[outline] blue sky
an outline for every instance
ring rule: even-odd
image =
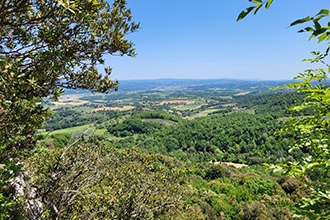
[[[197,79],[222,78],[271,80],[291,79],[306,68],[314,68],[309,64],[300,61],[310,56],[310,51],[322,49],[322,45],[318,45],[315,40],[308,41],[308,34],[298,34],[299,27],[288,28],[289,24],[295,20],[310,15],[314,15],[322,8],[329,8],[330,0],[274,0],[272,7],[268,10],[261,9],[256,16],[251,14],[242,21],[236,23],[236,18],[242,10],[251,5],[247,0],[128,0],[128,6],[132,11],[134,20],[141,23],[141,30],[126,37],[134,42],[137,54],[136,58],[124,57],[107,57],[107,64],[113,68],[112,78],[120,80],[127,79],[191,78]]]

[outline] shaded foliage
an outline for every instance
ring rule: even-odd
[[[133,149],[121,152],[95,143],[77,143],[62,149],[53,149],[33,157],[27,165],[29,171],[34,173],[30,183],[36,188],[36,195],[42,199],[44,210],[40,215],[50,219],[70,219],[74,218],[85,219],[95,218],[126,219],[167,219],[167,217],[182,216],[189,207],[184,204],[183,197],[189,194],[189,190],[184,188],[184,174],[181,167],[180,162],[166,156],[154,154],[141,154]]]

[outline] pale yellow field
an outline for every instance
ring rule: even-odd
[[[79,98],[83,95],[76,94],[74,95],[65,95],[61,96],[59,100],[58,101],[50,102],[56,106],[70,105],[71,106],[77,106],[85,104],[89,104],[90,102],[86,100],[79,100]]]
[[[232,166],[236,168],[250,167],[248,165],[239,163],[227,162],[214,162],[212,163],[216,165],[219,164],[226,164],[228,166]]]
[[[226,103],[228,104],[223,104],[220,106],[227,107],[232,107],[237,105],[237,103]]]
[[[247,91],[249,92],[241,92],[234,95],[235,96],[243,96],[249,94],[251,92]]]
[[[93,111],[103,111],[107,110],[120,111],[124,111],[131,110],[135,108],[134,106],[124,106],[122,107],[102,107],[94,109]]]
[[[194,101],[189,100],[185,99],[177,99],[175,100],[163,100],[163,101],[159,103],[159,105],[172,104],[192,104],[196,102]]]

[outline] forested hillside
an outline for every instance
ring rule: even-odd
[[[130,92],[123,94],[98,95],[84,94],[57,106],[50,103],[55,116],[46,123],[45,129],[38,132],[39,143],[34,156],[26,166],[33,168],[35,177],[33,184],[39,184],[40,195],[62,212],[56,213],[53,206],[48,206],[50,215],[65,218],[93,216],[97,218],[112,216],[111,218],[145,218],[167,219],[291,219],[293,204],[309,192],[301,181],[274,173],[264,165],[296,161],[304,153],[300,151],[289,153],[289,149],[294,140],[292,136],[284,136],[278,132],[282,123],[287,120],[287,106],[301,103],[302,95],[287,91],[273,91],[258,89],[249,90],[242,88],[216,90],[214,86],[199,86],[200,95],[195,91],[161,86],[162,90],[152,90],[134,91],[132,100]],[[97,201],[98,207],[88,198],[87,194],[93,194],[93,200]],[[63,192],[63,188],[76,189],[73,193]],[[107,206],[107,210],[95,213],[91,210],[101,210]],[[179,96],[176,91],[181,91]]]

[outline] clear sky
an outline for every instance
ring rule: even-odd
[[[311,64],[301,63],[302,59],[310,57],[310,51],[323,48],[314,40],[308,41],[309,34],[298,34],[299,27],[288,28],[289,24],[295,20],[310,15],[312,16],[319,12],[321,8],[329,8],[330,0],[274,0],[272,7],[268,10],[261,9],[257,15],[250,15],[240,22],[236,22],[236,18],[242,10],[251,5],[247,0],[128,0],[128,7],[131,8],[134,20],[141,23],[141,28],[135,33],[131,34],[127,37],[134,42],[137,54],[136,58],[124,57],[107,57],[107,64],[113,68],[112,78],[120,80],[127,79],[191,78],[222,78],[271,80],[291,79],[306,68],[312,68]]]

